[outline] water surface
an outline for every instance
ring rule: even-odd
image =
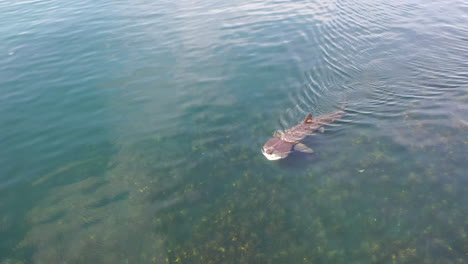
[[[322,1],[222,1],[218,0],[172,1],[33,1],[0,2],[0,128],[0,263],[466,263],[468,256],[467,136],[468,118],[468,4],[460,0],[360,1],[356,0]],[[320,115],[339,109],[345,97],[347,101],[346,117],[305,140],[315,151],[313,155],[296,153],[284,161],[272,162],[264,158],[259,150],[275,129],[285,129],[302,120],[309,113]]]

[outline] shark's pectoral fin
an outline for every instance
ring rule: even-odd
[[[319,128],[319,132],[322,133],[326,132],[325,131],[325,128],[323,126]]]
[[[302,143],[296,143],[298,144],[294,145],[294,150],[301,152],[308,153],[313,153],[314,151],[310,148],[304,144]]]
[[[278,138],[282,136],[284,133],[284,132],[280,130],[277,130],[273,132],[273,137],[278,137]]]

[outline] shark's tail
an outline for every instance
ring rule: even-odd
[[[348,96],[344,95],[342,105],[340,109],[343,111],[347,108],[347,97]]]

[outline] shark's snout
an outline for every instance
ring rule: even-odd
[[[278,138],[271,138],[271,139],[267,141],[265,145],[263,146],[262,151],[263,155],[269,160],[277,160],[282,159],[287,157],[292,150],[293,144],[289,142],[284,141]]]
[[[287,155],[287,154],[284,156],[278,155],[276,154],[272,151],[267,151],[263,148],[262,147],[262,152],[265,157],[269,160],[277,160],[285,158]]]

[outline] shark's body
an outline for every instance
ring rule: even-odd
[[[294,150],[309,153],[314,151],[300,142],[306,137],[317,131],[323,132],[323,126],[331,123],[340,118],[344,115],[344,107],[340,110],[314,118],[310,113],[305,119],[305,120],[289,129],[282,131],[275,131],[272,138],[266,142],[262,149],[262,152],[268,160],[277,160],[285,158]]]

